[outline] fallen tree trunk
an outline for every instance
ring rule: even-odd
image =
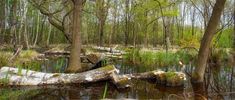
[[[115,72],[115,70],[116,70],[114,66],[108,66],[104,67],[81,73],[72,74],[58,73],[45,73],[28,70],[15,68],[7,67],[2,67],[0,70],[0,78],[1,80],[6,79],[8,80],[8,85],[34,85],[53,84],[58,84],[77,83],[82,83],[95,82],[109,79],[111,74]]]
[[[168,86],[182,86],[184,83],[185,78],[185,74],[180,72],[172,72],[156,71],[152,71],[143,73],[135,74],[131,74],[121,75],[117,74],[118,70],[112,65],[108,65],[110,66],[107,66],[92,70],[81,73],[68,74],[62,73],[45,73],[28,70],[15,68],[7,67],[2,67],[0,70],[0,80],[7,80],[6,86],[7,85],[37,85],[56,84],[60,84],[81,83],[87,83],[100,81],[105,80],[111,80],[118,88],[122,88],[129,87],[129,80],[134,79],[155,79],[157,83]]]
[[[116,50],[117,46],[113,47],[105,47],[96,46],[92,47],[92,48],[99,51],[101,51],[113,53],[120,53],[124,54],[125,52],[121,50],[117,50],[117,48]]]

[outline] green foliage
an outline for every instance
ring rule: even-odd
[[[221,32],[223,33],[218,33],[216,37],[215,39],[214,37],[214,42],[216,47],[225,48],[231,48],[233,43],[233,35],[232,37],[233,33],[232,35],[233,29],[229,28],[230,29],[225,29],[225,30]]]
[[[35,50],[24,50],[26,51],[21,51],[20,55],[18,55],[22,58],[29,59],[27,58],[32,58],[38,56],[39,52],[38,54]]]
[[[178,75],[174,72],[170,71],[169,71],[165,73],[166,78],[168,79],[172,79]]]
[[[127,50],[128,53],[124,56],[125,60],[126,58],[127,60],[132,62],[133,63],[138,63],[138,61],[140,57],[140,49],[131,49]]]
[[[39,61],[29,61],[25,62],[19,65],[20,66],[25,69],[37,71],[40,71],[41,67],[41,62]]]
[[[0,52],[0,68],[4,66],[7,66],[9,62],[9,60],[8,59],[12,56],[10,52]]]
[[[190,49],[190,50],[181,49],[174,53],[175,52],[170,52],[166,53],[165,51],[157,51],[159,52],[153,51],[141,51],[138,49],[132,49],[134,50],[130,50],[125,56],[125,58],[128,62],[132,62],[132,64],[135,64],[140,65],[144,67],[165,67],[178,66],[179,61],[181,61],[185,64],[187,64],[195,59],[196,59],[197,53],[197,51],[193,50]]]
[[[177,51],[176,53],[178,56],[180,61],[181,61],[185,64],[189,64],[189,62],[195,61],[197,58],[198,50],[196,48],[192,48],[190,47],[188,48],[183,48]]]
[[[108,86],[108,82],[106,82],[105,87],[103,94],[102,100],[103,99],[107,98],[106,97]]]
[[[62,68],[66,62],[65,63],[65,58],[59,58],[61,59],[57,59],[56,62],[55,66],[54,66],[56,71],[59,72],[63,71],[62,70]]]
[[[39,55],[38,54],[36,51],[31,50],[27,50],[25,51],[21,51],[19,55],[20,56],[18,56],[11,62],[9,62],[9,57],[10,59],[13,55],[12,54],[14,53],[10,52],[3,52],[5,51],[0,52],[0,67],[5,66],[15,66],[19,68],[19,70],[18,74],[21,74],[21,71],[20,70],[24,68],[25,69],[27,69],[39,71],[41,64],[39,61],[32,60]]]
[[[33,89],[35,90],[21,90],[7,89],[1,89],[0,94],[0,100],[16,100],[20,99],[20,100],[24,98],[25,99],[31,99],[29,98],[33,99],[31,97],[36,95],[42,92],[39,90]]]
[[[18,75],[22,75],[22,67],[20,65],[18,68],[18,72],[17,73]]]
[[[8,84],[9,83],[8,72],[6,76],[6,77],[2,79],[0,79],[0,85],[4,85],[3,86]]]
[[[177,10],[172,10],[168,11],[164,11],[163,13],[163,16],[174,17],[174,16],[178,16],[179,15],[179,11]]]
[[[108,61],[109,60],[105,59],[101,61],[101,66],[105,66],[108,65]]]
[[[188,37],[187,37],[183,39],[179,40],[179,46],[182,47],[190,47],[199,48],[200,47],[200,43],[199,39],[192,36]]]

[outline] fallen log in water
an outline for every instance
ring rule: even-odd
[[[81,83],[87,83],[100,81],[105,80],[111,80],[116,86],[120,88],[129,87],[129,80],[134,79],[156,79],[157,83],[162,84],[168,86],[182,86],[184,83],[185,78],[185,74],[184,73],[176,72],[169,72],[171,73],[160,71],[152,71],[143,73],[135,74],[131,74],[121,75],[117,74],[117,69],[112,65],[108,65],[110,66],[107,66],[92,70],[81,73],[68,74],[62,73],[46,73],[28,70],[15,68],[7,67],[2,67],[0,70],[0,80],[7,80],[7,85],[37,85],[56,84],[60,84]]]
[[[110,53],[113,55],[122,55],[126,53],[126,52],[122,50],[117,50],[117,48],[116,50],[117,46],[113,47],[105,47],[96,46],[92,47],[93,49],[98,51]]]
[[[28,70],[15,68],[7,67],[2,67],[0,70],[0,79],[7,79],[9,85],[34,85],[53,84],[58,84],[77,83],[82,83],[95,82],[103,80],[106,80],[110,78],[111,74],[113,74],[116,70],[114,66],[108,66],[104,67],[88,71],[81,73],[72,74],[58,73],[46,73]]]

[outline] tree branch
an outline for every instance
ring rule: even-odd
[[[44,7],[43,8],[43,4],[45,4],[45,2],[39,3],[41,4],[35,3],[37,2],[33,0],[29,0],[27,1],[33,5],[33,6],[39,10],[40,10],[40,11],[42,14],[47,16],[48,17],[48,21],[55,27],[64,33],[64,35],[69,42],[71,43],[71,37],[70,39],[69,34],[65,32],[64,23],[65,17],[67,17],[71,11],[70,11],[64,16],[63,17],[62,21],[55,16],[55,14],[57,14],[63,11],[65,7],[64,5],[61,9],[60,9],[53,12],[51,12],[47,9]]]

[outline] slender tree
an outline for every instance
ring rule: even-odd
[[[0,32],[1,34],[5,31],[3,31],[5,27],[5,0],[4,0],[0,2],[0,16],[1,14],[0,19]],[[4,37],[3,36],[3,38],[4,38]]]
[[[216,0],[216,2],[213,8],[213,10],[212,14],[205,31],[204,35],[202,39],[201,44],[199,51],[197,65],[195,69],[195,71],[193,75],[193,79],[192,77],[193,82],[203,82],[204,80],[204,75],[208,58],[208,56],[210,52],[209,50],[211,43],[212,40],[214,35],[216,34],[218,23],[219,25],[219,20],[221,15],[224,8],[224,7],[226,0]]]
[[[110,6],[109,2],[110,4],[110,0],[96,0],[96,15],[98,19],[98,25],[99,41],[99,46],[103,46],[104,40],[104,33],[105,23],[108,15],[108,11]]]
[[[12,41],[14,45],[14,48],[16,48],[17,43],[16,45],[17,41],[16,28],[16,24],[17,20],[16,16],[17,10],[17,0],[13,0],[13,1],[10,8],[10,21],[9,19],[10,27],[10,32],[12,36],[13,36]]]
[[[233,19],[234,23],[233,32],[233,48],[235,48],[235,8],[234,6]],[[234,5],[235,7],[235,3],[234,1]]]

